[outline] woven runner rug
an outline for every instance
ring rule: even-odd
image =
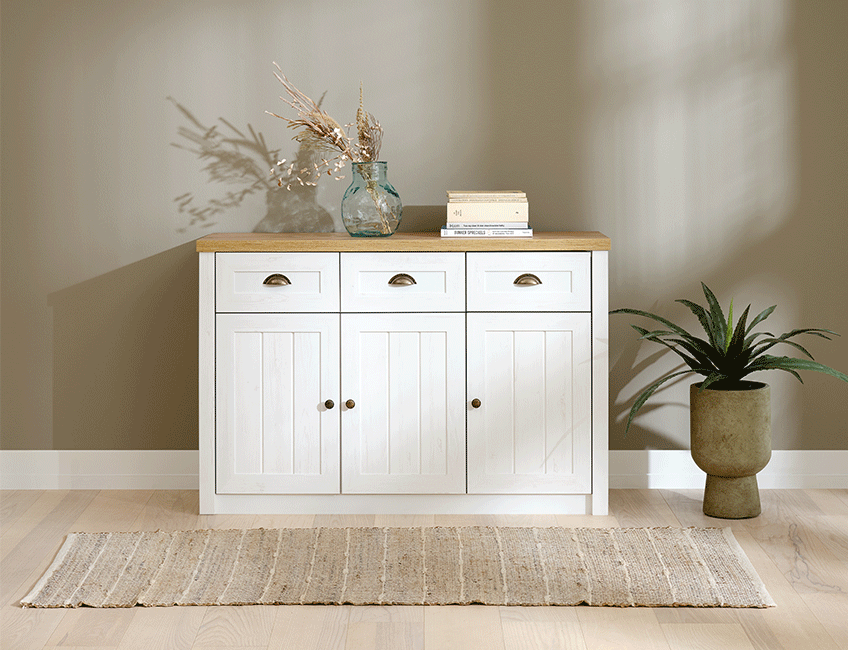
[[[775,604],[728,528],[617,528],[425,527],[397,528],[333,528],[206,530],[70,534],[47,571],[21,603],[28,607],[104,607],[267,604],[440,605],[450,604],[765,607]]]

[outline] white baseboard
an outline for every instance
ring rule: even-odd
[[[173,450],[153,451],[116,451],[100,450],[88,451],[40,450],[26,451],[0,450],[0,489],[198,489],[198,452]],[[694,463],[686,450],[610,451],[610,488],[698,489],[704,487],[705,475]],[[848,489],[848,450],[818,450],[814,451],[774,451],[770,463],[758,476],[759,486],[764,489],[789,488],[815,488]]]
[[[147,451],[88,450],[82,451],[58,450],[29,450],[25,451],[3,450],[0,454],[0,489],[198,489],[198,451],[167,450]]]
[[[696,466],[688,450],[640,450],[636,451],[610,451],[610,488],[704,489],[705,473]],[[832,489],[848,489],[848,450],[817,450],[813,451],[775,450],[768,465],[757,476],[759,488],[766,489],[821,488]]]

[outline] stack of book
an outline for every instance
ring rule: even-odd
[[[447,224],[441,231],[441,237],[529,237],[533,234],[528,221],[529,212],[526,193],[518,191],[447,191]]]

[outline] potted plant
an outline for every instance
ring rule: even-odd
[[[825,373],[848,383],[848,375],[815,361],[805,348],[791,339],[803,333],[829,339],[835,332],[817,328],[796,329],[778,336],[769,332],[753,331],[754,327],[769,317],[777,306],[768,307],[748,323],[749,305],[734,326],[732,299],[726,318],[715,294],[702,282],[707,308],[686,299],[677,300],[692,311],[705,331],[707,338],[700,338],[662,317],[645,311],[624,308],[612,310],[611,314],[632,314],[658,321],[664,328],[651,330],[631,325],[644,339],[666,346],[681,357],[688,369],[670,372],[640,393],[631,407],[626,427],[627,432],[638,411],[660,386],[674,377],[691,373],[703,375],[704,381],[690,385],[690,439],[692,456],[698,466],[707,473],[703,511],[709,516],[734,519],[756,517],[761,511],[756,475],[768,462],[771,455],[770,388],[767,384],[746,379],[752,373],[765,370],[780,370],[790,373],[803,383],[798,370],[810,370]],[[778,344],[790,345],[808,358],[770,355],[765,353]]]

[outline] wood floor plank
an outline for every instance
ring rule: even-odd
[[[842,562],[848,563],[848,515],[837,515],[820,517],[815,519],[815,532],[817,536],[828,550],[832,554]]]
[[[499,608],[474,605],[466,606],[442,606],[426,608],[424,614],[424,650],[505,650]]]
[[[375,515],[315,515],[314,519],[313,526],[318,527],[370,527],[375,525]]]
[[[581,627],[577,615],[577,607],[509,607],[501,606],[499,608],[504,639],[505,650],[559,650],[564,648],[580,650],[586,647]]]
[[[314,515],[258,515],[253,522],[253,528],[275,529],[282,528],[309,528],[314,526]]]
[[[848,515],[848,502],[839,497],[841,492],[848,494],[848,490],[812,489],[804,489],[805,494],[820,508],[824,515],[829,516],[835,515],[840,516]]]
[[[538,606],[529,607],[527,606],[499,606],[500,617],[502,622],[544,622],[567,623],[579,623],[576,607],[564,607],[558,606],[554,607]]]
[[[272,606],[258,606],[225,606],[207,607],[205,616],[194,641],[194,646],[223,646],[228,645],[267,646],[270,642],[276,615],[276,608]]]
[[[703,489],[679,489],[675,490],[657,490],[682,526],[715,527],[729,527],[734,530],[747,530],[744,520],[721,519],[708,516],[703,513]]]
[[[444,514],[434,516],[434,521],[436,526],[497,526],[497,520],[495,515],[470,515]]]
[[[669,624],[739,624],[739,614],[744,614],[744,610],[732,608],[710,608],[680,607],[658,607],[653,610],[660,625]]]
[[[402,515],[376,515],[374,525],[380,527],[408,527],[431,526],[435,525],[435,515]]]
[[[423,622],[416,623],[355,622],[348,625],[345,650],[424,650],[424,626]]]
[[[440,526],[489,526],[512,527],[544,527],[557,526],[557,514],[528,514],[476,515],[449,515],[433,515],[433,525]]]
[[[746,528],[752,532],[763,526],[779,523],[794,523],[797,517],[817,517],[822,516],[826,514],[809,495],[805,490],[797,489],[774,490],[760,490],[760,495],[762,514],[757,517],[740,521]]]
[[[109,646],[98,645],[94,646],[44,646],[43,650],[116,650],[116,646]]]
[[[43,491],[29,509],[10,526],[0,539],[0,560],[5,560],[7,556],[20,542],[23,538],[30,534],[34,527],[45,520],[57,507],[70,492],[56,490],[54,491]]]
[[[792,523],[776,523],[768,525],[762,525],[750,533],[771,558],[798,593],[829,593],[848,592],[848,565],[833,554],[819,535],[822,520],[798,516]]]
[[[823,627],[830,635],[836,645],[841,648],[848,648],[848,593],[829,593],[825,594],[817,593],[801,595],[803,600],[816,617]]]
[[[722,624],[704,625],[687,623],[689,624],[671,624],[663,625],[662,629],[670,646],[671,650],[755,650],[742,625],[736,624]]]
[[[424,634],[424,606],[358,606],[351,608],[347,633],[346,650],[415,650],[423,650]]]
[[[601,528],[620,527],[618,520],[613,514],[604,516],[598,515],[555,515],[556,526],[571,528],[582,527]]]
[[[759,650],[796,650],[809,647],[818,650],[838,650],[832,638],[766,551],[749,532],[734,532],[735,537],[769,591],[777,606],[772,608],[737,611],[739,621],[755,648]]]
[[[836,489],[830,491],[847,505],[848,505],[848,489]]]
[[[223,530],[232,529],[241,529],[258,528],[255,524],[257,517],[256,515],[224,514],[220,515],[199,515],[197,525],[198,528]]]
[[[157,490],[146,504],[140,515],[134,524],[136,530],[191,530],[199,527],[199,499],[197,490]]]
[[[269,648],[276,650],[344,650],[346,643],[348,627],[352,606],[279,606],[277,610]]]
[[[537,622],[503,621],[502,625],[505,650],[561,650],[565,648],[572,650],[583,650],[587,648],[583,635],[582,629],[579,623],[561,622]]]
[[[16,540],[19,524],[23,533],[13,548],[4,549],[2,578],[0,576],[0,604],[8,604],[11,599],[18,600],[29,590],[43,571],[47,568],[59,549],[62,541],[71,526],[96,496],[97,491],[60,491],[56,496],[61,496],[60,500],[43,499],[51,508],[45,512],[34,506],[25,514],[34,518],[27,522],[23,516],[12,528],[6,536]],[[53,495],[48,491],[44,496]],[[35,506],[42,502],[41,497]]]
[[[43,494],[43,490],[2,490],[0,493],[0,537],[17,521],[19,517],[31,507],[39,498]]]
[[[198,646],[196,645],[192,647],[192,650],[268,650],[268,646]]]
[[[610,490],[609,504],[611,512],[622,527],[648,527],[681,526],[679,522],[661,495],[658,490],[638,489],[626,490]]]
[[[79,608],[67,610],[64,616],[47,642],[47,646],[118,646],[130,625],[136,613],[136,608],[119,608],[111,609]]]
[[[494,515],[494,521],[496,526],[509,527],[551,527],[557,525],[557,518],[555,514],[516,514],[514,515]]]
[[[65,610],[46,609],[34,610],[6,605],[0,611],[0,647],[4,650],[42,650],[65,614]]]
[[[357,606],[351,608],[350,612],[349,623],[356,623],[363,622],[372,623],[400,623],[423,624],[425,607],[423,606]]]
[[[671,650],[652,608],[635,608],[579,607],[577,613],[586,646],[591,649],[598,648],[621,650]]]
[[[206,613],[207,607],[148,607],[135,609],[135,614],[116,650],[191,650]]]
[[[145,506],[154,494],[154,490],[101,490],[69,528],[68,532],[120,532],[138,530],[134,527]]]

